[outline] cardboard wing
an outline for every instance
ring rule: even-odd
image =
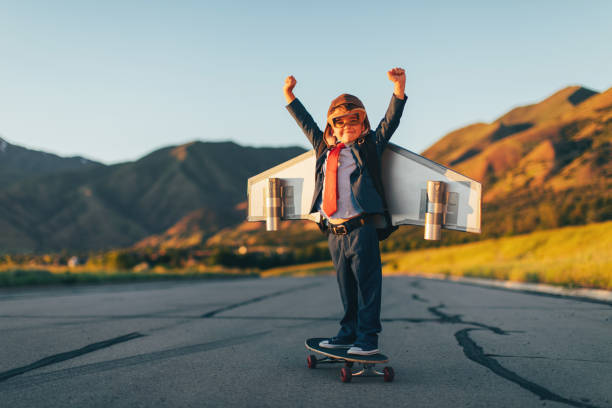
[[[435,182],[442,182],[446,184],[445,215],[442,227],[448,229],[477,233],[481,233],[481,194],[482,188],[480,183],[415,153],[390,143],[383,154],[382,169],[383,181],[393,225],[426,225],[426,213],[432,213],[433,204],[428,193],[428,183]]]
[[[284,220],[301,219],[309,219],[318,223],[319,217],[318,213],[309,214],[315,186],[315,152],[311,150],[248,179],[247,195],[248,207],[247,221],[266,221],[267,215],[267,205],[269,193],[269,179],[274,178],[280,179],[282,213],[280,218]]]
[[[397,145],[389,144],[382,157],[382,176],[393,225],[417,225],[426,226],[429,215],[439,213],[439,226],[449,229],[477,233],[481,233],[481,187],[480,183]],[[279,220],[308,219],[318,223],[320,217],[319,213],[309,213],[315,186],[315,151],[310,151],[252,177],[248,181],[248,221],[268,221],[273,217]],[[427,187],[433,183],[444,184],[441,201],[433,198]]]

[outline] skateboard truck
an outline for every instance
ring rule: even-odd
[[[385,374],[375,369],[375,364],[369,364],[365,363],[367,364],[362,364],[363,368],[358,371],[350,373],[353,377],[358,376],[384,376]]]
[[[334,358],[328,357],[318,358],[314,355],[310,354],[307,359],[307,366],[312,369],[316,368],[318,364],[325,364],[340,363],[344,362],[345,366],[341,370],[341,382],[350,382],[353,377],[383,377],[385,382],[391,382],[394,378],[394,372],[392,367],[386,367],[381,371],[375,369],[375,363],[359,363],[363,367],[359,370],[353,372],[352,369],[354,362],[342,359],[343,358]]]
[[[341,369],[341,378],[342,382],[350,382],[353,377],[357,377],[382,376],[385,382],[389,382],[393,381],[394,377],[394,372],[392,368],[388,366],[384,368],[382,372],[375,369],[375,364],[365,363],[361,363],[363,368],[361,370],[354,372],[349,367],[345,367]]]

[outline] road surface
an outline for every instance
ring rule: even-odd
[[[204,407],[208,406],[351,407],[395,406],[428,407],[612,407],[612,308],[609,304],[538,295],[411,277],[386,277],[383,282],[383,328],[380,344],[396,374],[395,382],[386,383],[380,378],[355,378],[347,384],[340,382],[340,365],[326,365],[313,370],[306,368],[305,338],[331,336],[337,332],[341,305],[334,277],[165,282],[0,291],[0,407]]]

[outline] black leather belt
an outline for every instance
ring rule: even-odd
[[[352,231],[357,229],[366,224],[371,220],[371,216],[369,214],[365,214],[360,216],[353,218],[341,224],[332,224],[326,221],[328,228],[330,232],[336,235],[346,235]]]

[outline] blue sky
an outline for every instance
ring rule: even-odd
[[[450,131],[477,121],[490,122],[515,106],[536,102],[567,86],[582,85],[601,92],[612,86],[612,1],[470,1],[336,2],[214,1],[0,1],[0,136],[11,143],[66,156],[80,155],[107,163],[134,160],[158,148],[198,140],[231,140],[247,146],[308,146],[306,140],[286,111],[282,88],[285,76],[292,74],[299,80],[295,91],[322,128],[329,102],[344,91],[362,98],[372,123],[377,123],[384,113],[393,89],[385,71],[398,65],[406,69],[409,101],[393,142],[419,153]]]

